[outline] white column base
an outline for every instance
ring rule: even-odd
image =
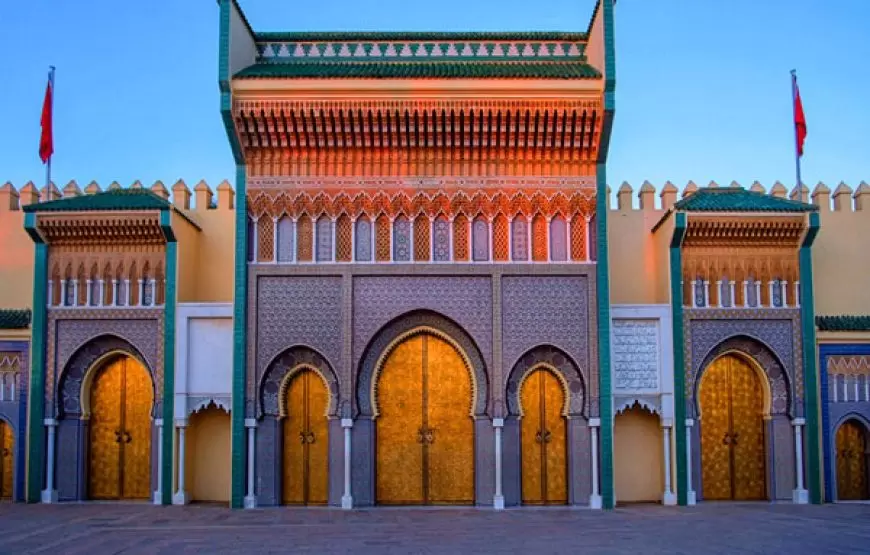
[[[257,507],[256,497],[254,496],[245,496],[244,499],[244,508],[247,509],[253,509]]]
[[[341,507],[345,510],[349,510],[353,508],[353,500],[352,496],[342,496],[341,503]]]
[[[677,505],[677,496],[673,493],[664,493],[662,500],[663,505],[668,506],[673,506]]]
[[[189,500],[189,494],[185,491],[179,491],[174,494],[172,499],[173,505],[184,505],[188,504]]]
[[[155,505],[161,505],[162,503],[162,492],[160,491],[155,491],[153,492],[152,503]]]
[[[696,494],[694,491],[691,491],[687,492],[687,505],[689,506],[693,506],[697,504]]]
[[[52,504],[58,502],[58,497],[57,490],[49,490],[45,489],[47,490],[42,490],[41,495],[41,502],[47,504]]]
[[[496,510],[504,510],[505,506],[504,497],[502,496],[494,496],[493,501],[493,508]]]
[[[602,509],[603,504],[602,503],[602,496],[595,494],[590,495],[589,502],[590,509],[594,509],[598,510]]]
[[[794,504],[808,504],[808,490],[804,489],[793,489],[793,495],[792,499]]]

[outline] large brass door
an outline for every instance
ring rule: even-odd
[[[565,402],[563,389],[557,378],[548,370],[540,369],[535,371],[525,379],[521,392],[521,401],[523,412],[521,423],[522,467],[522,503],[527,504],[567,504],[567,475],[566,422],[561,410]]]
[[[760,500],[766,498],[765,462],[763,420],[763,391],[756,372],[743,360],[735,356],[727,355],[715,360],[705,371],[700,386],[702,483],[704,500]]]
[[[91,405],[88,474],[90,499],[145,499],[150,497],[151,430],[150,415],[153,399],[153,392],[149,374],[141,364],[129,357],[121,357],[100,370],[91,387],[90,400]]]
[[[458,352],[448,343],[432,335],[422,334],[411,338],[396,347],[389,356],[381,372],[377,386],[379,415],[377,420],[376,499],[379,504],[471,504],[474,500],[474,432],[470,411],[472,390],[469,374]]]
[[[328,421],[326,417],[328,402],[327,389],[321,378],[312,371],[304,370],[293,377],[287,387],[286,402],[286,414],[283,426],[283,436],[284,446],[282,500],[283,504],[326,504],[328,500]]]
[[[867,499],[868,495],[867,470],[867,461],[865,432],[862,425],[853,420],[849,420],[842,424],[836,433],[837,463],[837,493],[838,500],[854,500]]]
[[[2,441],[2,451],[0,451],[0,498],[5,499],[11,499],[13,490],[14,460],[14,435],[11,426],[4,422],[0,421],[0,441]]]

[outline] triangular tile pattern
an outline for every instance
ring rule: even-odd
[[[412,57],[420,59],[433,58],[487,59],[491,60],[508,59],[575,59],[585,61],[585,42],[524,41],[454,41],[434,43],[421,40],[419,41],[360,42],[346,41],[320,42],[259,42],[257,46],[260,62],[280,62],[292,59],[324,59],[341,58],[347,60],[372,59],[399,59]]]

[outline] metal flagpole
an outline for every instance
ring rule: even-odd
[[[51,122],[52,144],[53,142],[53,128],[54,112],[53,108],[54,100],[54,86],[55,66],[49,66],[50,68],[48,77],[51,91],[50,103],[51,117]],[[49,195],[51,180],[51,155],[49,155],[46,165],[46,197],[50,199]]]
[[[801,157],[798,130],[797,122],[793,121],[795,140],[796,176],[798,192],[802,190],[801,167],[800,159]],[[794,109],[797,99],[797,85],[796,70],[792,69],[790,73],[791,74],[792,104],[793,117],[792,118],[794,121]]]

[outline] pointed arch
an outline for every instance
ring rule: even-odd
[[[522,412],[520,394],[523,382],[527,376],[536,370],[543,368],[556,375],[562,385],[565,394],[566,404],[563,408],[563,415],[568,416],[584,416],[587,412],[587,394],[586,379],[580,368],[572,358],[559,348],[551,345],[540,345],[528,350],[515,362],[508,376],[506,392],[507,413],[512,416],[520,416]]]
[[[284,416],[285,407],[283,401],[286,397],[286,385],[294,375],[305,370],[312,370],[323,380],[329,393],[329,400],[326,417],[334,418],[339,416],[338,395],[338,381],[333,368],[328,361],[320,352],[306,345],[295,345],[284,350],[270,361],[260,381],[258,392],[258,416]]]

